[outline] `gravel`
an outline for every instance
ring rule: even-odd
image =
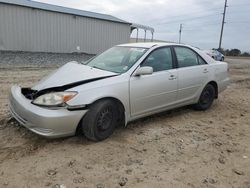
[[[130,123],[127,128],[117,128],[112,136],[107,140],[97,143],[90,142],[82,136],[50,140],[37,136],[18,124],[14,119],[9,117],[8,106],[8,95],[11,85],[18,84],[23,87],[29,87],[43,77],[62,64],[72,60],[87,59],[86,55],[80,54],[62,54],[1,52],[0,57],[0,161],[0,187],[53,187],[57,188],[86,187],[112,187],[116,188],[123,187],[139,188],[144,187],[216,187],[250,187],[250,149],[249,145],[250,141],[250,64],[237,64],[238,60],[231,64],[229,73],[232,83],[228,89],[222,93],[209,110],[200,112],[186,107],[155,115]]]
[[[58,65],[62,65],[68,62],[73,61],[83,62],[87,60],[92,57],[94,56],[82,53],[67,53],[69,54],[63,53],[54,53],[34,52],[16,52],[4,51],[0,51],[0,66],[4,66],[9,65],[9,66],[18,65],[32,65],[39,66]]]

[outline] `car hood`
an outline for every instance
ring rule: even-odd
[[[100,79],[108,77],[117,75],[117,73],[115,73],[98,69],[87,66],[73,61],[66,64],[61,67],[50,74],[46,77],[42,79],[36,84],[32,87],[33,90],[37,90],[38,91],[50,88],[61,87],[71,84],[79,85]]]

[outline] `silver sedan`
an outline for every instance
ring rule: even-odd
[[[81,131],[87,138],[96,141],[100,141],[110,136],[113,132],[116,126],[121,125],[126,126],[128,122],[159,112],[191,104],[198,110],[205,110],[209,108],[220,92],[226,89],[229,82],[228,73],[228,64],[223,62],[217,63],[211,58],[198,49],[191,46],[167,43],[137,43],[131,44],[118,45],[108,50],[84,63],[74,62],[69,62],[30,88],[22,88],[18,86],[12,86],[9,99],[9,105],[10,111],[14,118],[24,126],[30,130],[40,135],[47,137],[55,137],[70,136],[75,134],[77,130]]]
[[[205,53],[217,61],[224,61],[224,55],[217,50],[204,50]]]

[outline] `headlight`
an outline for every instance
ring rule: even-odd
[[[60,106],[64,104],[66,102],[73,98],[77,93],[78,92],[53,92],[55,93],[50,93],[42,95],[36,98],[32,103],[35,104],[43,106]]]

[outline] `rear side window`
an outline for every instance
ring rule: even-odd
[[[197,54],[191,50],[187,48],[183,47],[174,47],[178,63],[179,68],[183,67],[187,67],[192,66],[199,65],[199,60],[198,62]]]
[[[144,61],[141,65],[142,66],[148,66],[152,67],[154,72],[162,71],[172,69],[173,65],[172,64],[172,56],[171,49],[168,47],[164,48],[157,49],[150,54]]]
[[[199,56],[198,56],[198,60],[200,65],[208,64]]]

